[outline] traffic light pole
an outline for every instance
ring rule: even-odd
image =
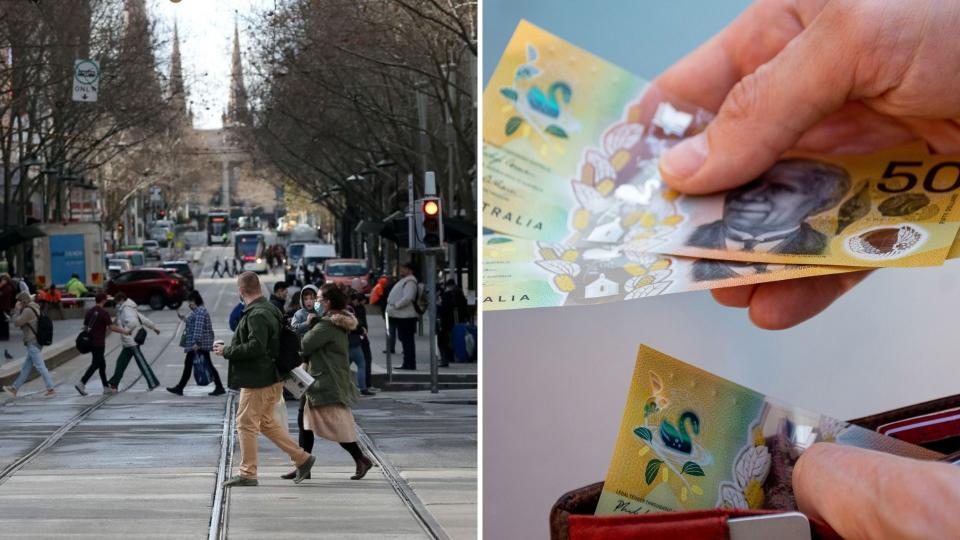
[[[428,296],[428,339],[430,355],[430,377],[431,393],[435,394],[439,392],[438,379],[438,361],[436,347],[436,340],[435,336],[437,316],[436,315],[436,273],[436,253],[429,252],[425,252],[426,274],[426,285]]]

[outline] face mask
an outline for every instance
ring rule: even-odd
[[[320,301],[318,299],[314,304],[313,309],[314,307],[314,312],[318,314],[318,315],[322,315],[324,312],[324,308]]]

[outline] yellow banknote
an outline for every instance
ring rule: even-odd
[[[665,94],[643,80],[526,22],[519,25],[484,93],[484,226],[495,231],[539,240],[572,244],[617,244],[642,242],[646,251],[705,258],[754,262],[876,267],[939,265],[944,261],[960,226],[960,210],[955,203],[960,190],[960,159],[933,155],[909,146],[865,155],[845,156],[799,154],[787,156],[753,182],[730,192],[704,197],[683,196],[666,188],[659,175],[658,157],[675,143],[704,129],[713,115]]]
[[[723,194],[701,197],[679,197],[676,211],[684,218],[676,228],[649,248],[653,250],[688,256],[759,262],[799,263],[881,267],[928,266],[943,264],[960,227],[960,208],[956,204],[960,191],[960,158],[919,153],[908,157],[900,148],[864,155],[791,154],[778,162],[753,182]]]
[[[544,242],[492,233],[483,238],[482,278],[484,291],[482,306],[485,311],[609,303],[689,291],[720,288],[856,271],[864,269],[832,266],[791,265],[712,260],[650,253],[626,245],[583,247]]]
[[[938,459],[942,454],[822,415],[792,407],[642,345],[639,351],[625,410],[611,463],[596,510],[597,514],[636,514],[721,507],[745,509],[796,509],[791,480],[793,466],[801,453],[813,443],[824,441],[870,449],[920,459]]]

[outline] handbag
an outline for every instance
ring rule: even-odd
[[[87,354],[91,352],[93,348],[91,331],[87,321],[90,318],[89,313],[85,316],[84,325],[77,336],[75,342],[75,348],[82,354]]]
[[[138,330],[134,337],[135,343],[139,346],[144,344],[147,337],[147,333],[146,329],[142,325],[142,319],[138,312],[137,315],[138,319],[141,325]]]
[[[744,510],[723,508],[634,515],[594,515],[603,486],[601,482],[579,488],[565,494],[554,504],[549,516],[551,540],[570,540],[602,538],[614,539],[705,538],[730,538],[729,525],[733,520],[762,515],[786,515],[776,510]],[[897,438],[948,454],[940,460],[951,463],[960,463],[960,424],[953,420],[955,411],[960,405],[960,394],[853,420],[849,423],[883,433],[891,426],[897,426]],[[810,518],[810,534],[814,540],[821,539],[839,540],[839,536],[823,521]]]
[[[204,357],[195,351],[190,354],[192,354],[193,373],[195,381],[198,386],[205,386],[209,385],[212,379],[212,374]]]
[[[284,380],[284,388],[298,399],[302,398],[308,387],[313,384],[314,379],[303,367],[299,366],[288,372]]]
[[[93,347],[92,342],[92,335],[87,327],[84,327],[76,337],[75,345],[76,349],[82,354],[87,354],[91,352]]]

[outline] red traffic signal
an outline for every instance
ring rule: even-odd
[[[439,202],[436,200],[429,199],[423,202],[423,212],[425,216],[435,216],[439,214],[440,210]]]

